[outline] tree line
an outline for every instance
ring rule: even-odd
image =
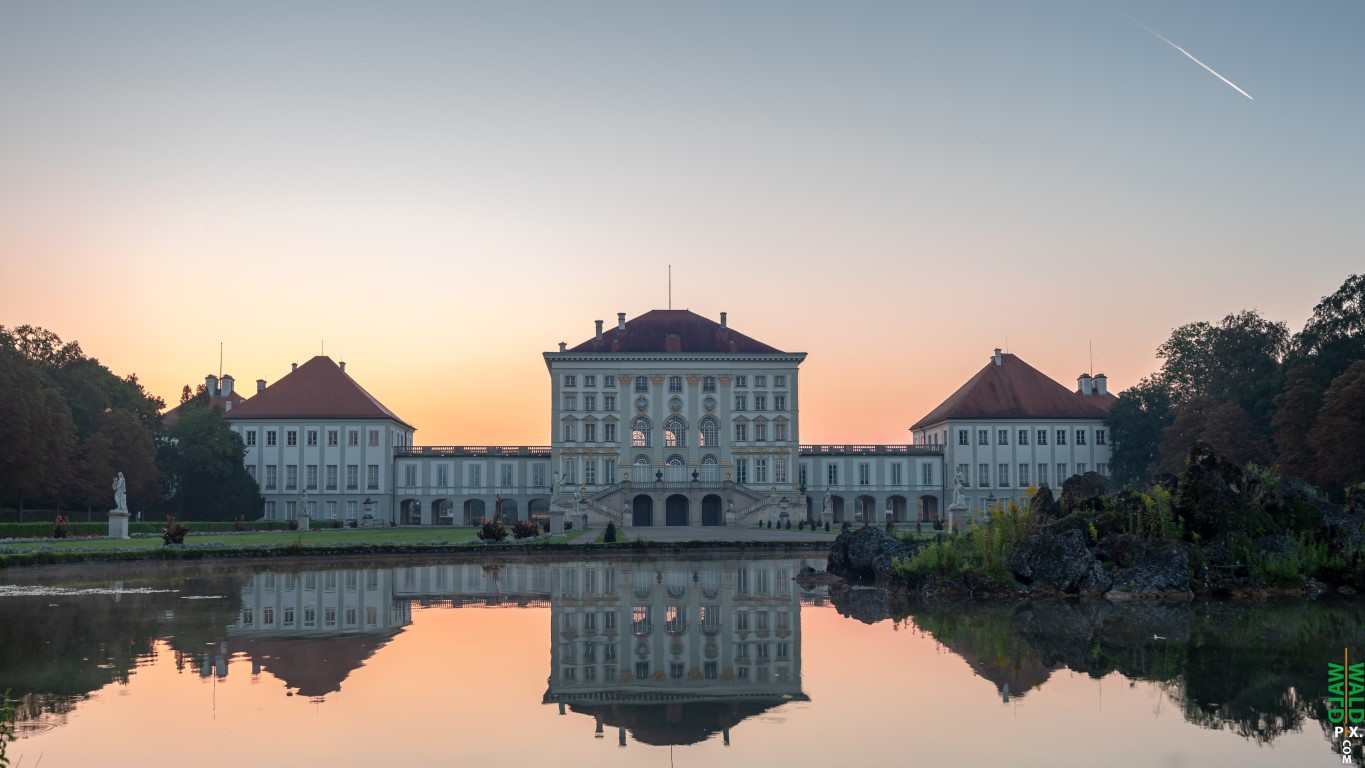
[[[1139,484],[1159,474],[1181,472],[1190,445],[1199,439],[1239,465],[1254,464],[1305,480],[1333,493],[1365,482],[1365,275],[1350,275],[1335,293],[1321,299],[1301,331],[1292,334],[1286,324],[1265,319],[1254,309],[1231,314],[1216,323],[1202,321],[1179,326],[1155,352],[1162,361],[1160,369],[1121,394],[1106,418],[1114,443],[1110,469],[1117,482]]]
[[[16,508],[21,522],[24,508],[107,512],[113,503],[112,478],[120,471],[126,476],[129,510],[156,515],[173,514],[185,520],[231,520],[242,514],[250,520],[260,516],[263,505],[256,483],[243,469],[244,445],[218,409],[210,406],[205,392],[194,395],[185,387],[178,420],[166,427],[161,420],[164,400],[145,391],[134,373],[120,378],[93,357],[87,357],[77,342],[65,342],[47,329],[25,325],[10,329],[0,326],[0,506]]]

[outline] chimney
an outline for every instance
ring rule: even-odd
[[[1107,396],[1107,378],[1105,374],[1101,373],[1094,377],[1095,394],[1102,396]]]
[[[345,361],[340,361],[338,364],[340,371],[344,373],[345,371],[346,365]]]
[[[298,367],[298,365],[296,362],[292,363],[291,364],[291,372],[296,371]]]
[[[599,342],[603,340],[603,329],[604,321],[599,319],[595,321],[595,340]]]
[[[1003,365],[1002,364],[1001,348],[995,348],[994,353],[994,365],[999,366]]]
[[[626,312],[618,312],[618,330],[624,331],[626,323]]]
[[[256,390],[257,394],[263,392],[266,388],[266,380],[262,379],[258,379],[256,382]]]
[[[682,351],[681,344],[681,340],[679,334],[673,333],[668,333],[665,338],[665,352],[670,353],[679,353]]]
[[[1089,373],[1082,373],[1077,380],[1079,393],[1087,397],[1091,396],[1093,392],[1092,387],[1092,378]]]
[[[224,397],[229,397],[233,394],[234,378],[230,375],[224,375],[221,380],[221,395]]]
[[[558,345],[561,353],[566,351],[567,346],[566,342],[561,341]]]
[[[721,311],[720,314],[720,324],[722,328],[728,328],[727,319],[728,312]]]
[[[207,393],[210,398],[219,396],[218,383],[218,377],[212,374],[208,374],[205,379],[205,388]]]

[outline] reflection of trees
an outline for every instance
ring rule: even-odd
[[[921,602],[894,604],[892,611],[964,658],[978,674],[1017,696],[1041,685],[1055,669],[1066,668],[1098,678],[1115,671],[1130,679],[1160,682],[1189,722],[1211,729],[1226,729],[1263,745],[1314,720],[1331,736],[1325,719],[1326,663],[1340,657],[1343,647],[1365,648],[1365,614],[1357,603],[1341,600],[1294,600],[1253,603],[1171,603],[1091,601],[1012,604]]]

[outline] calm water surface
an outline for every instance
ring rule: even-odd
[[[991,605],[944,603],[891,606],[881,591],[804,589],[791,580],[807,560],[680,560],[385,564],[349,569],[247,568],[213,565],[169,569],[0,572],[0,686],[20,701],[19,733],[8,755],[15,766],[341,766],[482,764],[579,766],[954,765],[1094,766],[1340,765],[1339,747],[1325,727],[1326,667],[1348,647],[1365,654],[1365,613],[1360,602],[1337,600],[1197,604],[1069,603]]]

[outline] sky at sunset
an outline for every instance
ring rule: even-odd
[[[275,381],[322,349],[417,431],[417,444],[547,444],[549,379],[540,353],[590,338],[594,321],[668,306],[668,266],[672,264],[672,301],[783,350],[802,351],[802,442],[907,442],[908,428],[981,367],[998,345],[1068,385],[1091,364],[1120,390],[1156,368],[1154,351],[1174,326],[1252,307],[1298,331],[1318,300],[1363,268],[1365,5],[1355,0],[1304,2],[906,2],[0,3],[0,326],[43,325],[169,401],[222,365],[247,390],[257,378]]]

